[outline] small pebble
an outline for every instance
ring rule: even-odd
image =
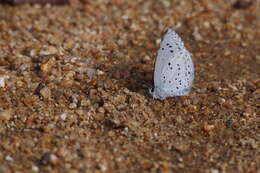
[[[50,89],[47,87],[45,87],[41,89],[40,92],[41,96],[46,99],[50,98],[52,94]]]
[[[63,113],[59,115],[60,119],[63,119],[61,120],[65,121],[67,117],[67,114],[65,113]]]
[[[98,110],[98,112],[103,113],[105,113],[105,109],[103,107],[99,107]]]
[[[5,157],[6,162],[7,161],[14,161],[12,157],[8,155]]]
[[[53,46],[48,46],[46,49],[47,52],[49,52],[49,54],[56,54],[57,53],[57,49]]]
[[[75,103],[70,103],[69,106],[70,109],[74,109],[77,108],[77,104]]]
[[[34,165],[32,167],[32,171],[35,172],[39,172],[39,167],[38,167]]]
[[[55,59],[53,58],[52,58],[47,61],[41,64],[40,68],[42,72],[50,72],[55,63]]]
[[[51,164],[56,164],[57,160],[58,160],[57,156],[50,152],[45,152],[41,157],[39,161],[40,164],[44,166]]]
[[[149,61],[151,60],[151,59],[147,54],[145,57],[144,55],[143,61],[146,61],[144,62]]]
[[[193,37],[194,37],[196,41],[200,41],[203,40],[203,39],[200,33],[199,32],[199,28],[197,27],[195,27],[193,33]]]
[[[204,131],[207,132],[213,131],[212,130],[216,127],[213,125],[205,125],[204,127]]]
[[[219,173],[219,170],[215,169],[213,169],[212,168],[211,173]]]
[[[189,147],[188,143],[180,141],[178,143],[177,141],[174,145],[173,143],[174,150],[175,149],[180,152],[187,152],[189,150],[190,146]]]
[[[10,120],[10,119],[12,115],[12,111],[10,110],[0,110],[0,120]]]
[[[103,75],[105,73],[103,71],[99,70],[97,70],[97,75]]]
[[[256,55],[256,59],[259,64],[260,62],[260,55]]]
[[[55,154],[51,154],[50,157],[50,159],[51,163],[55,164],[56,162],[57,164],[58,158]]]
[[[233,121],[230,119],[225,122],[227,123],[225,123],[227,128],[231,128],[232,127]]]

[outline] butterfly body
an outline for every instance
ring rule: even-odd
[[[160,45],[160,48],[157,55],[155,64],[154,77],[154,88],[150,92],[154,98],[163,100],[168,97],[179,96],[185,95],[189,93],[191,89],[194,76],[194,66],[192,61],[191,56],[187,49],[185,48],[184,44],[181,39],[174,30],[168,29]]]

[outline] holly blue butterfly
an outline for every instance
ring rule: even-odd
[[[155,64],[154,75],[154,88],[150,89],[150,93],[152,94],[153,98],[160,99],[162,100],[168,97],[179,96],[185,95],[189,93],[191,89],[194,76],[194,66],[191,57],[191,55],[185,47],[184,44],[178,34],[172,29],[168,29],[165,34],[160,44],[160,48],[157,55]]]

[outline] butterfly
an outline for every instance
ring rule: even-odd
[[[191,56],[189,52],[185,47],[183,42],[177,33],[172,29],[168,29],[165,34],[160,44],[160,48],[158,51],[155,64],[154,75],[154,88],[149,90],[151,95],[156,99],[160,99],[162,100],[168,97],[187,95],[191,90],[192,85],[194,78],[194,67]]]

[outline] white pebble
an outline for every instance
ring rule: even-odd
[[[58,116],[64,121],[66,120],[67,116],[67,114],[65,113],[63,113]]]
[[[147,55],[146,55],[143,60],[146,61],[150,61],[152,59]]]
[[[212,168],[211,173],[219,173],[219,170],[215,169],[213,169]]]
[[[6,161],[13,161],[13,158],[11,156],[7,155],[5,158]]]
[[[103,75],[105,73],[103,71],[99,70],[97,70],[97,74],[99,75]]]
[[[38,167],[34,165],[32,167],[32,171],[35,172],[39,172],[39,167]]]

